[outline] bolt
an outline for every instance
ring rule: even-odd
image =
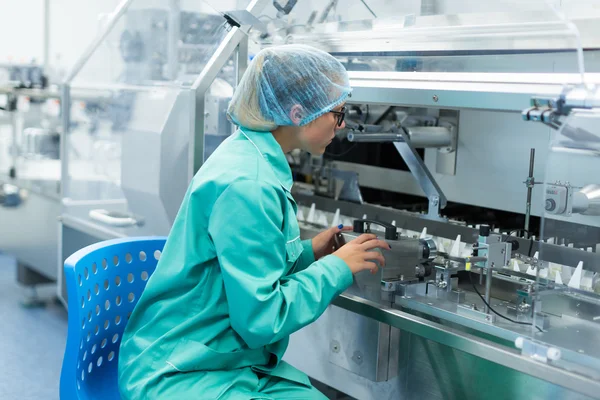
[[[436,102],[438,102],[439,98],[437,95],[434,95],[433,97],[433,101]]]
[[[335,353],[338,353],[340,350],[340,346],[338,342],[334,340],[334,341],[331,342],[331,351]]]

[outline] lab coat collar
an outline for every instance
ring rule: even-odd
[[[259,132],[250,130],[246,128],[240,127],[241,134],[247,138],[254,146],[261,155],[270,165],[274,172],[276,177],[281,185],[287,192],[291,192],[293,181],[292,172],[284,152],[278,142],[276,141],[271,132]]]

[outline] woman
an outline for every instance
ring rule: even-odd
[[[289,335],[316,320],[332,300],[352,284],[354,272],[377,269],[375,261],[384,264],[383,256],[373,249],[390,247],[372,235],[363,235],[331,253],[335,235],[347,228],[337,227],[324,231],[311,240],[301,241],[296,216],[297,207],[290,192],[293,181],[285,153],[299,148],[320,156],[333,138],[336,130],[344,127],[344,102],[350,92],[347,73],[339,62],[328,54],[306,46],[282,46],[260,51],[252,61],[238,86],[228,110],[229,117],[240,129],[223,143],[205,163],[191,182],[159,262],[128,323],[121,346],[119,361],[120,388],[123,399],[325,399],[312,385],[306,375],[281,360],[287,346]]]

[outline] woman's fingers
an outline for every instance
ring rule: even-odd
[[[363,269],[371,270],[369,271],[373,274],[377,273],[378,269],[378,265],[372,262],[366,262],[365,264],[365,268]]]
[[[376,239],[376,235],[372,234],[363,234],[352,240],[357,244],[362,244],[371,240],[372,240]]]
[[[378,262],[380,266],[384,267],[385,265],[385,259],[382,254],[375,252],[366,252],[365,260],[373,261],[377,261]]]
[[[372,239],[362,243],[361,245],[361,249],[366,250],[364,251],[371,250],[377,248],[385,249],[390,250],[391,248],[388,243],[382,240],[376,240],[376,238]]]

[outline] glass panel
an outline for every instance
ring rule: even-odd
[[[203,1],[187,1],[157,0],[149,2],[139,0],[133,2],[86,64],[73,82],[74,86],[81,85],[114,84],[118,83],[145,86],[163,85],[190,86],[228,32],[224,17]]]
[[[597,343],[600,336],[600,264],[597,253],[600,249],[600,181],[597,174],[600,169],[600,110],[590,111],[576,110],[569,116],[560,129],[553,134],[548,155],[544,183],[544,210],[541,234],[544,241],[562,246],[572,247],[572,251],[565,248],[557,257],[550,248],[543,248],[539,254],[542,264],[538,269],[536,286],[537,304],[536,324],[545,327],[545,332],[535,335],[538,339],[560,350],[562,354],[556,365],[572,363],[585,374],[598,378],[600,374],[600,347]]]
[[[67,175],[64,180],[65,212],[69,216],[127,236],[158,234],[167,234],[179,208],[191,176],[190,138],[194,136],[195,94],[191,86],[229,31],[224,17],[204,2],[159,0],[153,1],[134,1],[119,19],[104,40],[86,63],[71,85],[70,130],[67,141]],[[220,81],[228,82],[224,71]]]
[[[268,7],[262,19],[269,25],[268,35],[256,32],[253,37],[257,45],[251,49],[251,54],[263,46],[285,43],[302,43],[316,46],[338,56],[350,71],[489,72],[574,72],[579,70],[578,60],[573,55],[574,49],[578,47],[575,27],[585,42],[591,45],[599,40],[592,22],[600,15],[598,7],[584,0],[572,2],[580,6],[572,6],[571,18],[565,17],[556,11],[544,0],[484,2],[471,0],[455,1],[432,0],[407,2],[365,1],[356,0],[345,2],[302,2],[312,5],[304,8],[295,7],[289,15],[277,14],[273,7]],[[571,26],[565,19],[576,22]],[[599,46],[589,45],[585,48],[595,48]]]

